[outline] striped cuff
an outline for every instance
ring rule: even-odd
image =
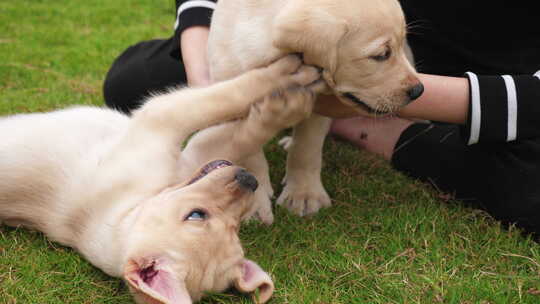
[[[174,58],[182,61],[180,45],[180,34],[186,29],[193,26],[210,26],[212,13],[216,6],[216,0],[191,0],[181,3],[178,7],[176,21],[174,27],[175,32],[173,38],[172,47],[169,54]]]
[[[503,75],[502,78],[504,79],[507,96],[507,136],[506,141],[512,141],[516,140],[517,136],[517,117],[518,113],[517,104],[517,96],[516,85],[512,76],[508,75]]]
[[[174,25],[174,30],[177,31],[180,29],[184,29],[190,26],[195,25],[209,25],[210,21],[211,15],[217,4],[213,1],[207,0],[191,0],[181,4],[178,8],[176,16],[177,16],[176,21]]]
[[[480,135],[481,119],[480,93],[479,82],[478,78],[473,72],[468,72],[464,75],[466,75],[469,80],[470,94],[470,99],[469,116],[467,126],[468,140],[468,145],[470,145],[478,143]]]
[[[517,96],[515,83],[513,77],[508,75],[500,76],[478,76],[470,71],[465,74],[469,80],[470,86],[470,104],[469,121],[467,126],[468,134],[467,145],[490,142],[504,142],[516,140],[517,135]]]
[[[540,112],[540,71],[533,76],[528,75],[479,76],[468,71],[465,75],[469,79],[470,89],[470,97],[469,118],[467,123],[462,130],[464,138],[469,145],[480,143],[498,143],[514,141],[519,138],[528,138],[538,136],[540,129],[537,123]]]

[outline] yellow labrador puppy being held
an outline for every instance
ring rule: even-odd
[[[259,302],[266,302],[274,290],[271,278],[255,263],[245,258],[238,234],[241,219],[250,212],[258,182],[249,172],[230,163],[247,156],[282,129],[293,125],[309,116],[315,99],[314,90],[321,86],[320,74],[316,68],[301,65],[301,60],[295,56],[287,56],[270,65],[206,88],[173,90],[168,93],[154,96],[130,117],[104,108],[79,107],[47,113],[23,114],[0,119],[0,215],[0,222],[13,226],[24,226],[44,232],[50,239],[75,249],[94,265],[106,273],[126,281],[137,303],[157,303],[186,304],[199,299],[205,291],[222,291],[232,285],[245,293],[259,289]],[[220,138],[207,137],[204,132],[195,135],[181,152],[181,143],[194,131],[241,117],[241,122],[235,124],[235,131]],[[229,160],[214,160],[204,165],[193,155],[203,159],[227,156]]]
[[[411,102],[422,94],[423,87],[407,58],[410,54],[406,45],[406,22],[398,0],[219,0],[213,15],[209,40],[209,59],[211,76],[214,81],[228,79],[250,69],[264,65],[288,53],[302,53],[305,63],[323,68],[322,74],[327,86],[325,94],[335,95],[342,102],[367,115],[382,115],[392,113]],[[292,138],[282,142],[288,151],[287,170],[284,180],[285,187],[278,199],[279,204],[300,215],[313,214],[321,208],[331,205],[331,201],[321,182],[322,148],[331,120],[315,114],[294,127]],[[270,198],[274,195],[268,176],[268,167],[262,149],[257,154],[241,162],[259,178],[261,186],[256,192],[256,217],[270,224],[273,220]]]

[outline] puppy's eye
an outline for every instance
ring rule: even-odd
[[[390,58],[392,54],[392,52],[390,48],[387,48],[384,53],[377,55],[371,56],[370,58],[376,61],[380,61],[378,62],[384,61]]]
[[[185,217],[185,220],[190,221],[202,221],[206,219],[207,217],[207,215],[205,211],[198,209],[196,209],[192,211]]]

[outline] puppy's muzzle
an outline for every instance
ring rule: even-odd
[[[235,179],[240,186],[250,191],[255,192],[258,187],[258,182],[256,178],[251,174],[244,169],[239,169],[235,174]]]

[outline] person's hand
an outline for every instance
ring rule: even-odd
[[[188,83],[188,85],[196,87],[207,86],[211,84],[211,81],[209,73],[209,66],[207,56],[207,47],[209,31],[209,28],[205,26],[195,26],[185,29],[182,33],[180,39],[181,49],[183,61]]]

